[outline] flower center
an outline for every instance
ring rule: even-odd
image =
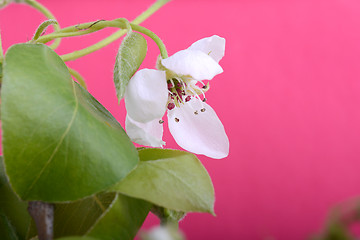
[[[200,83],[204,85],[201,87],[197,86],[198,81],[194,80],[189,80],[182,78],[177,77],[173,77],[167,80],[168,92],[168,103],[167,108],[170,110],[174,109],[175,107],[179,107],[186,102],[190,101],[192,97],[195,97],[204,102],[208,99],[205,98],[205,92],[208,91],[209,87],[209,82],[205,85],[204,83],[200,81]],[[204,112],[205,107],[200,110]],[[202,95],[203,99],[200,98],[200,95]],[[193,112],[196,114],[198,113]]]

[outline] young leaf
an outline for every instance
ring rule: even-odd
[[[139,151],[140,162],[136,168],[124,179],[110,189],[120,192],[129,196],[146,200],[160,206],[178,211],[191,212],[206,212],[213,213],[214,197],[214,189],[210,178],[206,170],[195,155],[182,151],[163,149],[148,148]]]
[[[46,45],[36,44],[19,44],[11,47],[7,52],[3,68],[2,105],[1,109],[4,158],[8,176],[11,184],[16,193],[24,200],[56,202],[77,200],[101,191],[118,182],[130,172],[136,165],[138,161],[138,155],[136,149],[120,125],[108,111],[92,96],[88,92],[73,81],[66,66],[59,56]]]
[[[114,70],[114,81],[116,89],[117,96],[120,101],[124,96],[126,88],[131,78],[138,69],[143,61],[146,55],[147,49],[147,44],[145,38],[141,34],[131,31],[126,35],[119,49],[116,59]]]

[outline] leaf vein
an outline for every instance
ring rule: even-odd
[[[58,151],[62,143],[69,132],[75,120],[78,110],[79,104],[78,99],[76,93],[75,85],[74,81],[71,81],[73,89],[73,91],[75,102],[75,107],[72,116],[68,125],[60,139],[59,142],[55,148],[53,152],[41,170],[37,176],[31,184],[27,190],[25,196],[30,192],[42,175],[48,166],[51,162],[55,155]]]

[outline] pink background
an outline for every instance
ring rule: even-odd
[[[360,0],[234,0],[210,1],[173,0],[142,25],[161,36],[171,54],[185,48],[198,39],[216,34],[226,38],[227,42],[225,58],[220,62],[225,71],[211,82],[211,89],[207,95],[208,101],[217,112],[227,131],[231,145],[229,158],[222,160],[215,160],[200,156],[215,184],[217,218],[207,214],[191,214],[180,224],[189,239],[228,239],[268,239],[291,240],[304,239],[321,230],[330,209],[340,203],[358,197],[360,193],[360,108]],[[150,4],[152,0],[122,1],[117,0],[109,1],[58,1],[42,0],[53,12],[63,26],[100,19],[113,19],[119,17],[134,18]],[[118,107],[112,80],[112,69],[119,41],[104,49],[69,64],[86,78],[90,92],[123,124],[125,115],[123,102]],[[0,12],[0,24],[5,50],[12,44],[29,40],[43,17],[35,11],[23,5],[12,5]],[[105,30],[100,34],[87,38],[65,40],[57,52],[63,54],[89,45],[114,30]],[[159,51],[149,39],[149,51],[143,67],[153,68]],[[169,148],[178,148],[166,129],[165,140]],[[149,227],[155,222],[151,216],[144,226]]]

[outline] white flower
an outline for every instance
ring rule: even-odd
[[[214,76],[223,72],[222,68],[218,63],[224,55],[225,49],[225,39],[215,35],[214,36],[197,41],[187,49],[178,52],[168,58],[159,60],[157,66],[159,70],[143,69],[137,72],[130,81],[125,94],[125,102],[127,113],[125,127],[130,138],[136,143],[159,148],[165,144],[162,140],[163,131],[162,118],[167,110],[169,129],[175,140],[181,147],[196,154],[201,154],[218,159],[226,157],[229,152],[229,141],[221,122],[212,108],[206,102],[205,93],[209,88],[209,82],[205,85],[202,80],[211,80]]]
[[[142,240],[184,240],[185,238],[183,234],[179,229],[177,230],[173,228],[164,226],[158,226],[154,227],[147,232],[140,235]]]

